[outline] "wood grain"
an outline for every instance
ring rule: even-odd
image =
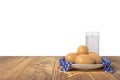
[[[1,56],[0,59],[0,80],[120,80],[120,56],[104,56],[107,58],[111,60],[112,62],[112,67],[114,68],[116,72],[113,74],[108,73],[103,71],[102,69],[92,70],[87,71],[77,70],[73,69],[66,72],[60,72],[57,68],[58,64],[59,65],[58,61],[61,56],[25,56],[21,57],[15,56],[17,57],[7,56]]]

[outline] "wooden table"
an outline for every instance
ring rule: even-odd
[[[116,72],[113,74],[108,73],[103,71],[102,69],[86,71],[76,70],[72,70],[65,73],[61,72],[57,69],[58,63],[58,59],[61,57],[57,57],[43,56],[45,57],[41,56],[37,57],[38,56],[34,57],[36,56],[32,57],[33,56],[22,57],[15,57],[3,56],[5,57],[0,57],[0,80],[120,80],[120,56],[118,57],[105,57],[111,60],[112,62],[112,66],[115,70]]]

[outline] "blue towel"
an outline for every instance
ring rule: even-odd
[[[115,72],[111,66],[111,61],[105,58],[102,58],[102,64],[104,65],[103,70],[110,73],[114,73]]]
[[[61,71],[65,72],[68,71],[70,66],[71,66],[72,62],[67,62],[66,63],[65,58],[61,58],[60,57],[59,62],[61,69]]]
[[[111,65],[111,61],[105,58],[102,58],[102,64],[104,65],[103,69],[105,72],[114,73],[115,72],[111,66],[110,63]],[[59,59],[59,63],[61,68],[61,71],[65,72],[68,71],[72,63],[73,62],[67,62],[65,61],[65,57]]]

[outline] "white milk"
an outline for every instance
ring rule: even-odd
[[[89,49],[89,52],[96,52],[99,56],[99,32],[86,32],[86,44]]]

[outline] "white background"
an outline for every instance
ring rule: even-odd
[[[38,56],[48,56],[65,55],[70,52],[75,52],[78,46],[84,44],[85,44],[85,32],[90,31],[99,31],[100,33],[100,55],[103,56],[115,56],[119,55],[120,57],[120,28],[119,30],[120,24],[120,1],[118,0],[65,0],[0,0],[0,55],[9,56],[27,56],[25,55],[33,56],[31,55]]]

